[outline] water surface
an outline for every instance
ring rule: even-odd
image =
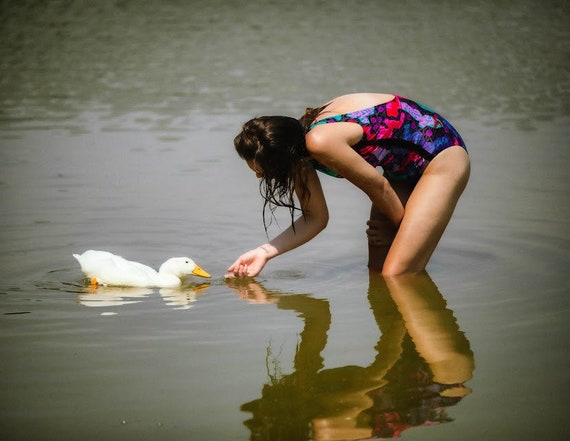
[[[0,14],[0,244],[0,347],[0,432],[8,439],[110,439],[283,440],[389,438],[448,440],[564,439],[568,432],[568,281],[569,209],[568,200],[569,52],[568,7],[566,2],[482,1],[459,6],[454,2],[307,1],[303,2],[143,1],[3,2]],[[337,95],[360,90],[395,92],[423,101],[446,115],[462,133],[474,162],[471,182],[425,274],[390,284],[366,271],[365,219],[370,205],[362,194],[343,181],[322,177],[332,219],[327,229],[311,243],[270,263],[256,281],[225,283],[224,270],[242,252],[265,241],[256,179],[232,151],[232,138],[247,118],[264,113],[298,114]],[[91,248],[108,250],[156,267],[169,257],[188,254],[215,277],[207,283],[195,278],[178,290],[89,289],[71,254]],[[287,223],[286,215],[270,228],[271,236]]]

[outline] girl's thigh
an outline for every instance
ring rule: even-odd
[[[469,158],[465,150],[460,147],[450,147],[442,152],[432,161],[411,193],[406,205],[404,217],[387,255],[382,271],[386,274],[397,274],[424,270],[444,231],[449,221],[457,203],[468,181],[470,168]]]

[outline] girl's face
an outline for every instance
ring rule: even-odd
[[[257,178],[262,178],[263,176],[263,172],[260,166],[253,160],[246,160],[247,164],[251,170],[255,173]]]

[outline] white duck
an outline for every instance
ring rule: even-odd
[[[188,257],[179,257],[169,259],[161,265],[158,272],[152,268],[137,262],[127,260],[120,256],[104,251],[89,250],[80,255],[72,254],[78,261],[82,270],[90,280],[92,285],[98,284],[116,286],[147,287],[168,288],[180,286],[184,278],[191,275],[208,278],[212,277]]]

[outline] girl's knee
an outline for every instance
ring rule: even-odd
[[[382,276],[396,276],[408,273],[414,273],[419,272],[425,270],[425,265],[415,265],[413,266],[404,264],[400,262],[397,262],[386,260],[381,270]]]
[[[381,271],[383,276],[395,276],[403,274],[420,272],[425,270],[431,254],[427,252],[409,253],[407,247],[404,251],[400,248],[391,250],[392,251],[385,260]]]
[[[399,275],[404,274],[407,272],[404,266],[398,264],[390,263],[386,263],[385,261],[385,263],[380,270],[381,270],[381,274],[384,276],[395,276]]]

